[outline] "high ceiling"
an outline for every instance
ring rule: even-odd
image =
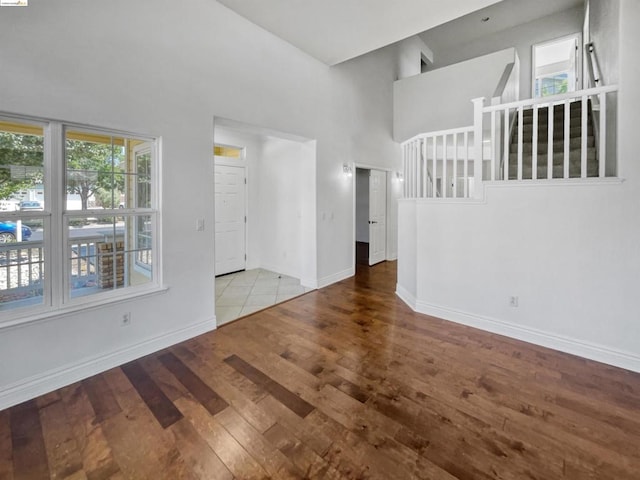
[[[479,38],[526,23],[584,4],[584,0],[505,0],[435,27],[420,35],[427,45],[435,51],[442,50],[470,43]],[[489,17],[489,21],[483,22],[482,19]]]
[[[221,3],[252,22],[262,27],[328,65],[334,65],[409,37],[497,2],[498,0],[276,0],[217,0]],[[540,0],[528,1],[536,7]]]

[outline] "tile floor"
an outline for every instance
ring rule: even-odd
[[[216,297],[216,312],[217,324],[220,325],[300,295],[312,290],[301,285],[299,279],[262,269],[256,269],[220,276],[215,279]]]

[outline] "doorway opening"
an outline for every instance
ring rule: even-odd
[[[355,264],[360,265],[374,265],[387,259],[387,172],[382,170],[363,168],[356,168],[355,183]]]
[[[316,142],[305,138],[216,117],[214,126],[215,212],[215,231],[216,318],[219,325],[317,288],[316,239]]]
[[[581,35],[577,33],[572,35],[533,45],[532,49],[532,78],[533,98],[537,98],[577,91],[581,88],[581,77],[579,73],[581,69]]]

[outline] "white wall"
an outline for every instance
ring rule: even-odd
[[[506,65],[515,61],[515,50],[511,48],[476,58],[394,82],[394,138],[400,142],[420,133],[469,126],[473,124],[473,106],[471,99],[479,97],[485,97],[490,100],[502,76]]]
[[[387,260],[397,260],[398,256],[398,201],[403,195],[404,183],[395,174],[400,172],[390,171],[387,176]]]
[[[369,218],[369,170],[357,168],[356,171],[356,241],[368,243],[369,241],[369,226],[368,222]]]
[[[398,79],[402,79],[422,73],[421,63],[423,59],[432,65],[434,58],[431,50],[420,37],[416,35],[398,43]]]
[[[595,47],[603,83],[605,85],[618,84],[619,61],[618,42],[619,14],[620,4],[619,0],[609,0],[605,1],[589,1],[589,30],[590,38],[586,43],[590,41],[594,43]]]
[[[315,229],[304,228],[303,220],[308,216],[313,216],[306,224],[315,227],[315,153],[301,143],[270,137],[263,142],[258,172],[259,205],[258,222],[259,220],[260,266],[266,269],[298,278],[309,278],[309,272],[303,273],[303,259],[307,257],[315,257]]]
[[[316,178],[318,270],[315,278],[323,285],[353,274],[353,184],[344,181],[342,165],[346,160],[399,169],[399,146],[392,141],[392,83],[396,75],[395,49],[388,48],[329,68],[211,0],[194,0],[186,4],[165,0],[110,0],[31,0],[27,8],[3,8],[0,17],[0,64],[2,68],[1,110],[128,130],[162,137],[162,236],[165,294],[100,307],[90,312],[71,313],[34,323],[0,330],[0,363],[12,367],[0,369],[0,408],[215,326],[213,262],[213,166],[211,160],[213,117],[223,117],[295,134],[317,141],[317,174]],[[132,325],[122,329],[118,322],[123,311],[132,312]],[[200,217],[206,220],[205,232],[195,232],[195,219]],[[184,192],[198,192],[199,202],[186,202],[192,195]]]
[[[619,0],[610,0],[606,1],[589,1],[589,27],[590,41],[594,43],[596,55],[601,77],[598,86],[617,84],[619,80],[620,61],[618,48],[619,40],[620,4]],[[607,104],[607,118],[612,120],[607,123],[607,138],[614,138],[617,127],[614,115],[617,108],[617,98],[613,96]],[[616,145],[609,143],[607,147],[607,156],[616,156]],[[607,164],[607,174],[615,173],[615,164],[612,162]]]
[[[571,9],[478,39],[469,44],[455,45],[446,49],[434,49],[434,68],[439,68],[483,55],[502,49],[510,47],[516,48],[521,63],[520,74],[520,90],[521,98],[531,98],[532,70],[532,45],[582,31],[583,7],[579,6]]]
[[[415,239],[400,240],[398,289],[420,311],[635,370],[640,372],[640,324],[637,320],[637,287],[640,280],[640,223],[640,164],[637,160],[637,126],[640,121],[640,91],[637,86],[640,75],[640,57],[636,54],[640,39],[640,3],[634,0],[622,0],[620,6],[620,44],[619,160],[625,181],[597,185],[589,184],[530,186],[486,186],[485,202],[463,204],[403,201],[400,207],[400,233],[416,228]],[[519,296],[519,308],[509,307],[509,296]]]

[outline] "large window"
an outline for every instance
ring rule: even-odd
[[[54,122],[36,121],[0,116],[0,324],[3,319],[107,300],[152,289],[159,285],[157,239],[158,204],[157,191],[157,142],[152,138]]]

